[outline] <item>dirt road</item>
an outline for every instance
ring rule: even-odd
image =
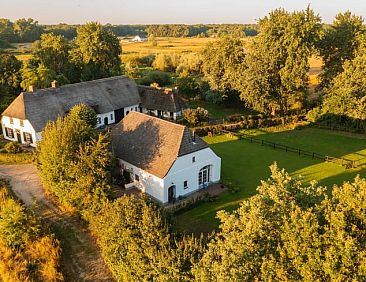
[[[59,209],[55,203],[45,195],[44,190],[36,169],[33,165],[0,165],[0,177],[9,180],[13,191],[25,204],[29,206],[34,205],[35,211],[51,228],[61,242],[62,246],[62,256],[61,269],[64,275],[66,281],[113,281],[112,277],[101,256],[94,240],[89,233],[84,223],[77,217]]]

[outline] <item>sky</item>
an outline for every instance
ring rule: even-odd
[[[60,23],[79,24],[91,21],[114,24],[138,24],[183,23],[187,24],[208,23],[256,23],[258,19],[263,17],[276,8],[282,7],[289,11],[305,9],[309,4],[322,18],[324,22],[331,22],[336,14],[348,10],[366,18],[366,0],[320,0],[316,1],[288,0],[275,1],[271,0],[160,0],[0,0],[0,18],[7,18],[13,20],[20,18],[32,18],[37,20],[42,24],[53,24]]]

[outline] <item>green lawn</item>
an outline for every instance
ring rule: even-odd
[[[245,115],[254,114],[254,112],[250,110],[245,108],[244,103],[241,107],[239,103],[234,107],[227,107],[223,105],[218,105],[204,101],[197,100],[195,101],[189,101],[188,104],[189,107],[194,108],[201,107],[206,109],[209,113],[209,117],[212,119],[221,119],[226,118],[230,115],[236,114],[240,114]]]
[[[266,180],[270,175],[269,166],[276,161],[280,168],[284,168],[294,176],[302,176],[305,183],[315,179],[322,185],[330,187],[334,184],[340,184],[344,181],[352,180],[357,174],[366,177],[366,167],[349,170],[335,164],[323,162],[293,153],[287,153],[281,150],[275,150],[269,147],[258,144],[253,144],[246,140],[240,140],[230,139],[225,136],[217,136],[213,137],[204,137],[205,141],[211,144],[211,148],[222,158],[222,180],[225,182],[229,181],[237,184],[240,190],[236,193],[227,192],[220,195],[216,201],[202,204],[197,207],[177,216],[178,229],[196,232],[207,231],[211,230],[218,226],[218,222],[215,218],[216,212],[223,209],[230,210],[237,208],[240,202],[256,193],[256,188],[262,180]],[[308,129],[290,131],[275,133],[267,133],[263,131],[250,131],[260,138],[307,150],[338,157],[344,156],[354,159],[364,158],[366,154],[366,139],[356,136],[348,136],[344,134],[325,130],[308,128]]]

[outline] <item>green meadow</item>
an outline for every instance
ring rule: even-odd
[[[238,188],[238,192],[224,192],[215,201],[201,204],[177,216],[178,229],[188,232],[208,232],[218,227],[219,222],[215,217],[218,210],[232,210],[238,207],[241,202],[247,198],[256,194],[256,189],[260,182],[269,178],[270,174],[269,166],[276,162],[280,168],[283,168],[293,176],[302,178],[304,184],[316,179],[319,184],[330,188],[335,184],[340,184],[346,181],[350,181],[358,175],[366,177],[366,166],[362,166],[355,169],[348,169],[336,164],[314,159],[307,156],[300,156],[295,153],[278,150],[242,139],[232,138],[225,135],[210,137],[203,138],[222,160],[222,181],[226,183],[231,182]],[[366,137],[364,136],[311,128],[273,133],[259,130],[245,131],[245,133],[255,135],[259,138],[270,141],[334,157],[342,157],[363,162],[366,156]]]

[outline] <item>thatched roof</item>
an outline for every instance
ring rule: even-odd
[[[71,84],[54,88],[41,89],[34,92],[25,92],[20,94],[3,113],[2,115],[21,119],[23,120],[28,119],[33,126],[36,132],[40,132],[44,128],[48,121],[55,121],[60,116],[64,116],[74,105],[82,103],[87,105],[94,109],[97,113],[107,113],[122,108],[140,103],[140,98],[137,89],[136,84],[126,76],[119,76],[115,77],[107,78],[91,81]]]
[[[164,178],[177,158],[203,149],[209,147],[206,143],[196,135],[193,142],[193,136],[191,132],[187,127],[141,113],[135,112],[130,112],[123,120],[112,129],[111,134],[113,151],[115,156],[160,178]]]
[[[179,96],[176,90],[170,91],[166,89],[158,89],[153,87],[138,85],[138,89],[141,99],[142,104],[145,108],[150,109],[159,110],[169,112],[178,112],[185,108],[184,102],[182,100]]]

